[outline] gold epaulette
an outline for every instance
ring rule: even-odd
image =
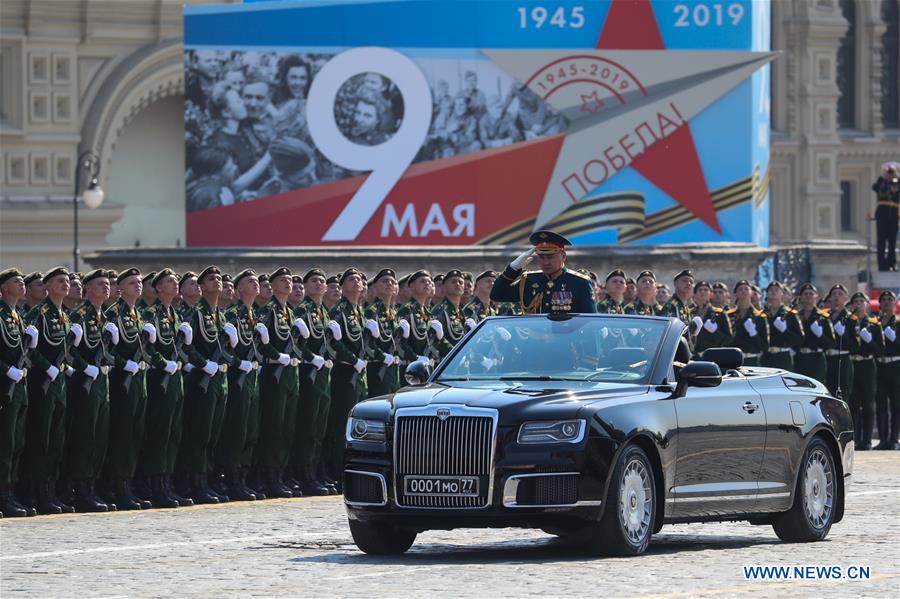
[[[726,311],[721,308],[715,307],[717,306],[712,306],[711,308],[713,312],[718,313],[723,313]]]
[[[817,307],[816,311],[818,315],[825,317],[830,317],[830,310],[826,308],[827,309],[818,309]]]
[[[855,314],[851,314],[850,316],[850,320],[858,321],[859,319]]]
[[[726,314],[730,314],[728,315],[735,313],[737,310],[736,306],[735,308],[732,308],[726,311]]]
[[[574,270],[568,270],[567,272],[574,275],[587,280],[589,281],[591,280],[589,275],[586,275]]]
[[[874,324],[880,325],[881,323],[880,319],[876,316],[871,316],[870,319],[871,323]]]
[[[789,308],[789,313],[795,314],[799,314],[799,312],[797,309],[793,308],[791,308],[790,310]]]

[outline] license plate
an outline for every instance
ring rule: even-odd
[[[479,477],[427,476],[404,476],[404,494],[420,496],[477,496],[479,487]]]

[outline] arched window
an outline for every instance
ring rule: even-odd
[[[848,29],[839,46],[837,54],[837,83],[840,94],[838,101],[838,123],[840,128],[855,128],[855,110],[856,106],[855,97],[856,69],[856,13],[855,0],[841,0],[840,4],[843,16],[849,24]]]
[[[881,106],[884,127],[888,129],[900,129],[900,7],[897,0],[883,0],[881,14],[883,20],[887,27],[882,39]]]

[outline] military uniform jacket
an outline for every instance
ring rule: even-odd
[[[81,372],[89,365],[99,367],[115,365],[109,359],[113,357],[110,351],[111,343],[108,339],[104,339],[104,333],[103,328],[107,322],[102,309],[98,311],[89,301],[85,301],[70,312],[71,322],[80,324],[83,329],[83,339],[77,348],[73,348],[70,353],[73,367],[76,371]]]
[[[39,335],[38,347],[30,353],[30,358],[35,369],[43,373],[51,366],[55,366],[61,370],[65,370],[66,361],[70,361],[67,335],[71,328],[71,321],[62,309],[58,307],[48,297],[29,311],[26,321],[37,328]]]
[[[352,304],[346,297],[342,297],[340,301],[331,308],[330,315],[331,319],[337,322],[341,329],[342,336],[341,340],[334,340],[333,345],[339,362],[353,367],[358,359],[368,360],[372,359],[380,361],[384,359],[384,352],[373,346],[371,336],[365,328],[366,319],[361,306]]]
[[[520,305],[516,302],[496,302],[496,311],[497,315],[508,316],[513,315],[517,315],[521,314]]]
[[[0,376],[5,383],[13,383],[6,374],[10,367],[19,367],[22,356],[26,354],[25,339],[24,335],[25,323],[15,308],[11,307],[4,301],[0,299]],[[20,383],[24,383],[25,379],[21,379]]]
[[[267,327],[269,334],[269,344],[259,346],[264,357],[271,361],[277,360],[279,354],[284,353],[298,360],[302,359],[302,342],[292,335],[292,329],[294,319],[292,310],[286,303],[282,304],[274,295],[267,304],[260,308],[257,314],[257,320]]]
[[[884,357],[893,357],[900,356],[900,320],[894,315],[889,315],[889,317],[879,320],[883,333],[888,329],[893,329],[895,336],[894,342],[884,336]],[[900,368],[900,364],[894,367]]]
[[[410,362],[415,360],[420,356],[426,356],[437,359],[439,351],[434,341],[433,333],[430,328],[431,316],[430,312],[415,299],[411,299],[398,312],[399,318],[407,320],[410,325],[410,334],[408,338],[401,340],[400,346],[405,360]]]
[[[106,320],[116,325],[119,331],[119,343],[112,347],[112,352],[116,366],[120,368],[124,367],[127,361],[131,360],[138,363],[145,360],[145,356],[149,357],[145,344],[149,345],[146,339],[141,338],[142,330],[144,323],[136,308],[128,305],[123,299],[120,298],[105,311]]]
[[[834,331],[835,337],[835,345],[832,351],[837,351],[855,353],[858,351],[860,342],[857,326],[859,323],[859,319],[845,308],[837,312],[832,312],[829,317],[833,327],[839,322],[843,324],[845,329],[843,335],[838,335],[837,330]]]
[[[465,316],[461,308],[453,304],[449,299],[446,298],[431,310],[432,317],[442,324],[444,331],[444,338],[437,343],[442,358],[447,355],[465,334],[467,329],[465,323]]]
[[[487,305],[483,301],[476,296],[468,303],[463,308],[463,312],[466,318],[472,318],[476,323],[488,317],[493,316],[498,314],[497,308],[489,301]]]
[[[330,320],[327,309],[321,304],[317,304],[312,300],[307,298],[297,306],[294,312],[295,317],[304,319],[310,331],[310,335],[303,347],[303,358],[305,362],[309,362],[317,355],[327,359],[334,359],[336,355],[327,326]]]
[[[651,305],[645,304],[638,298],[631,303],[624,307],[624,314],[634,315],[653,316],[662,316],[662,307],[659,303],[654,303]]]
[[[617,301],[614,298],[607,296],[597,303],[597,313],[614,314],[625,314],[625,305]]]
[[[229,348],[229,352],[234,356],[232,363],[236,368],[242,360],[260,363],[262,358],[261,348],[262,344],[255,330],[258,320],[254,310],[239,302],[230,306],[224,313],[226,321],[231,323],[237,331],[238,343],[234,348]]]
[[[733,336],[733,332],[731,326],[731,322],[724,309],[708,304],[705,306],[697,306],[694,311],[695,315],[701,318],[705,322],[712,320],[717,326],[715,332],[710,332],[702,326],[696,334],[694,346],[694,353],[700,354],[707,349],[711,348],[724,347],[730,342]]]
[[[154,303],[145,309],[142,314],[145,323],[151,323],[157,330],[157,339],[155,343],[147,345],[147,352],[150,356],[151,366],[161,369],[165,367],[167,361],[184,362],[187,355],[185,351],[183,356],[179,356],[176,347],[178,340],[178,329],[182,322],[181,316],[173,306],[165,306],[158,298]]]
[[[731,346],[739,348],[746,354],[759,354],[766,351],[769,345],[769,327],[766,313],[751,306],[745,310],[741,310],[737,307],[731,309],[726,312],[730,320],[733,333]],[[750,318],[756,326],[757,335],[752,338],[743,325]]]
[[[854,331],[859,340],[859,345],[850,352],[854,355],[876,358],[883,356],[885,347],[885,340],[879,319],[872,315],[867,315],[858,319]],[[872,336],[872,340],[866,343],[858,334],[865,328]]]
[[[397,341],[400,335],[399,330],[399,320],[398,311],[392,306],[387,306],[380,298],[377,298],[364,309],[365,318],[374,320],[378,323],[380,335],[378,339],[370,340],[370,345],[375,348],[386,354],[395,354],[399,353],[399,344]]]
[[[798,311],[798,315],[804,332],[804,339],[800,347],[801,353],[805,353],[803,350],[809,351],[826,350],[833,348],[836,342],[835,335],[832,324],[829,318],[829,312],[825,310],[813,309],[810,313],[805,315],[802,311]],[[821,337],[818,337],[812,332],[811,327],[816,321],[822,327],[823,333]]]
[[[231,358],[226,349],[227,338],[221,333],[226,322],[224,314],[218,307],[212,307],[205,298],[201,298],[185,320],[190,324],[193,330],[193,336],[192,343],[184,348],[194,368],[203,368],[209,359],[219,364],[228,364]]]
[[[795,349],[801,346],[804,341],[804,330],[797,311],[786,306],[782,305],[776,310],[767,309],[766,313],[769,326],[769,348]],[[787,326],[786,330],[782,332],[773,325],[778,318],[782,318],[785,322]]]
[[[541,271],[526,272],[507,266],[503,273],[496,280],[491,292],[491,300],[501,302],[518,302],[524,313],[546,313],[557,312],[590,313],[596,312],[596,298],[591,280],[587,277],[564,268],[550,278]]]
[[[690,323],[695,313],[696,306],[692,304],[685,304],[678,295],[673,295],[662,307],[662,315],[664,316],[677,318],[686,324]]]

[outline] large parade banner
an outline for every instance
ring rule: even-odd
[[[697,1],[653,0],[382,0],[273,0],[232,5],[206,5],[185,7],[185,89],[187,241],[191,246],[420,245],[517,244],[538,228],[552,228],[581,244],[646,244],[738,240],[768,246],[769,65],[769,5],[767,0]]]

